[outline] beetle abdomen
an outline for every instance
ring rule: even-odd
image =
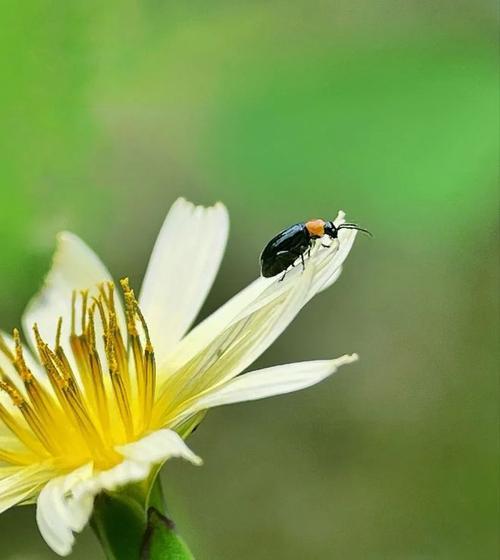
[[[289,268],[310,246],[310,236],[304,224],[296,224],[282,231],[269,241],[262,252],[261,257],[261,272],[264,277],[272,277]]]
[[[289,252],[284,251],[277,255],[271,260],[261,260],[261,272],[264,277],[272,277],[282,272],[291,266],[298,257],[298,256]]]

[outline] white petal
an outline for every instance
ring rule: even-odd
[[[307,262],[305,272],[300,267],[290,270],[283,282],[277,278],[257,280],[183,339],[165,363],[160,367],[162,383],[159,387],[155,419],[161,423],[171,421],[188,399],[194,399],[205,391],[212,389],[242,372],[274,342],[306,303],[316,294],[334,281],[339,276],[342,264],[350,250],[356,232],[351,230],[341,230],[338,243],[327,249],[317,244]]]
[[[122,446],[117,447],[117,451],[129,459],[137,461],[147,461],[152,464],[158,463],[164,461],[169,458],[176,457],[182,458],[191,462],[196,465],[200,465],[202,462],[201,458],[194,454],[189,448],[184,441],[175,431],[164,429],[155,432],[147,436],[136,442]]]
[[[301,390],[320,382],[337,371],[338,367],[356,361],[359,357],[355,354],[345,355],[333,360],[325,360],[296,363],[272,367],[247,373],[230,381],[221,387],[199,398],[183,416],[189,416],[196,412],[217,406],[240,402],[260,399]]]
[[[36,465],[15,467],[10,466],[4,467],[0,467],[0,513],[17,504],[22,502],[34,494],[50,477],[52,470],[41,464],[34,464]]]
[[[176,370],[170,375],[166,376],[163,384],[159,389],[156,410],[156,421],[163,423],[173,416],[178,406],[183,406],[185,402],[237,375],[252,363],[277,337],[287,326],[305,303],[313,276],[314,266],[309,266],[304,273],[299,275],[296,282],[270,284],[268,289],[225,329],[220,333],[216,334],[206,347],[202,347],[188,362],[180,367],[172,360],[172,366]]]
[[[180,436],[171,430],[164,429],[152,433],[135,442],[121,446],[117,446],[116,450],[125,457],[125,460],[111,469],[97,473],[92,477],[73,488],[76,497],[87,495],[95,495],[104,490],[111,491],[130,483],[144,480],[149,474],[153,466],[175,457],[183,458],[197,465],[201,464],[201,459],[190,450]]]
[[[151,469],[151,465],[147,463],[124,460],[113,468],[98,473],[88,480],[78,485],[74,490],[75,497],[80,498],[84,496],[95,496],[103,490],[107,490],[111,491],[127,485],[128,484],[141,481],[147,478]]]
[[[52,267],[47,276],[43,288],[30,302],[23,315],[23,326],[25,335],[31,343],[36,353],[36,347],[32,330],[33,324],[37,323],[42,336],[51,346],[54,342],[59,317],[63,318],[62,342],[67,341],[70,332],[71,318],[71,298],[74,290],[90,290],[90,294],[96,294],[96,287],[99,283],[112,281],[111,275],[96,254],[77,236],[69,232],[63,232],[58,235],[56,251],[54,255]],[[116,302],[119,320],[123,322],[123,313],[119,297]],[[71,352],[66,348],[69,357]]]
[[[316,285],[311,292],[310,297],[311,298],[318,293],[330,287],[338,278],[342,271],[342,265],[352,248],[353,244],[358,232],[354,230],[343,229],[338,232],[338,239],[335,243],[339,246],[338,247],[328,267],[326,267],[323,273],[323,277],[319,277]],[[340,225],[344,220],[335,220],[336,225]]]
[[[297,267],[288,273],[284,281],[280,282],[279,277],[269,278],[260,277],[236,295],[220,308],[193,329],[177,346],[173,354],[168,357],[168,363],[158,360],[160,375],[173,370],[174,366],[179,367],[186,363],[204,346],[209,344],[220,333],[251,306],[261,301],[264,296],[269,298],[269,291],[299,280],[302,273],[301,267]],[[314,274],[305,301],[309,301],[315,295],[332,285],[341,274],[342,266],[350,251],[357,233],[355,230],[344,229],[339,231],[339,240],[334,242],[331,248],[325,249],[317,245],[310,258],[306,263],[306,270],[314,264]],[[335,222],[337,226],[344,222],[344,214],[341,210]]]
[[[58,555],[65,556],[71,552],[75,538],[73,533],[81,531],[88,521],[92,512],[94,496],[87,494],[77,497],[72,493],[76,485],[92,476],[92,465],[88,464],[74,471],[68,475],[56,478],[50,481],[41,491],[37,501],[36,519],[40,532],[47,543]]]
[[[176,343],[180,340],[194,320],[200,309],[213,282],[221,262],[227,239],[229,224],[226,208],[220,203],[208,208],[194,205],[181,198],[176,201],[168,213],[155,244],[144,279],[140,297],[140,304],[147,321],[155,350],[157,361],[161,362]]]

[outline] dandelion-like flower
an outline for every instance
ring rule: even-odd
[[[277,366],[240,375],[268,348],[312,297],[336,281],[356,235],[356,230],[341,230],[333,248],[314,248],[304,271],[294,268],[281,283],[278,278],[259,278],[188,333],[211,285],[222,259],[228,232],[228,216],[223,204],[206,209],[179,199],[172,207],[158,236],[138,299],[125,278],[117,286],[100,260],[78,237],[69,233],[60,233],[53,266],[40,293],[30,303],[23,317],[23,327],[32,351],[23,345],[19,331],[0,337],[0,512],[17,504],[37,502],[37,523],[44,539],[57,554],[66,555],[71,551],[75,532],[81,531],[91,516],[95,497],[102,491],[112,491],[154,475],[162,463],[172,457],[180,457],[198,465],[202,461],[183,442],[209,408],[291,392],[313,385],[335,372],[339,366],[354,361],[357,355]],[[344,221],[342,211],[335,222],[337,226]]]

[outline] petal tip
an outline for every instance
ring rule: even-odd
[[[56,239],[57,241],[66,240],[64,239],[75,237],[75,234],[71,232],[68,230],[60,230],[56,235]]]
[[[192,211],[195,206],[194,204],[183,197],[178,197],[172,204],[169,211],[170,212],[174,210],[179,211]]]
[[[203,459],[197,455],[196,454],[192,454],[189,458],[190,461],[193,465],[198,466],[202,466],[204,463]]]
[[[344,365],[348,365],[353,363],[359,360],[359,356],[356,352],[351,354],[346,354],[332,360],[331,363],[332,363],[334,367],[334,371],[335,371],[340,367]]]
[[[227,213],[227,208],[223,202],[222,201],[218,201],[214,203],[213,208],[221,211],[225,213]]]
[[[359,356],[356,352],[351,354],[347,354],[339,358],[338,365],[345,365],[353,363],[359,360]]]
[[[56,247],[53,259],[57,256],[58,252],[61,250],[63,245],[67,243],[77,243],[82,244],[83,242],[80,237],[76,234],[68,230],[62,230],[57,233],[55,237],[56,239]]]
[[[230,222],[229,213],[226,206],[222,202],[218,201],[210,208],[213,211],[221,225],[221,232],[227,242],[228,231],[229,233]]]

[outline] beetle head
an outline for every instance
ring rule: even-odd
[[[333,221],[326,221],[324,225],[324,234],[329,236],[330,238],[335,239],[337,238],[339,228],[336,227]]]
[[[344,223],[336,227],[333,221],[326,221],[324,228],[324,233],[333,239],[336,239],[338,236],[338,231],[341,229],[351,229],[363,232],[372,238],[374,236],[367,230],[358,226],[357,224],[351,223]]]

